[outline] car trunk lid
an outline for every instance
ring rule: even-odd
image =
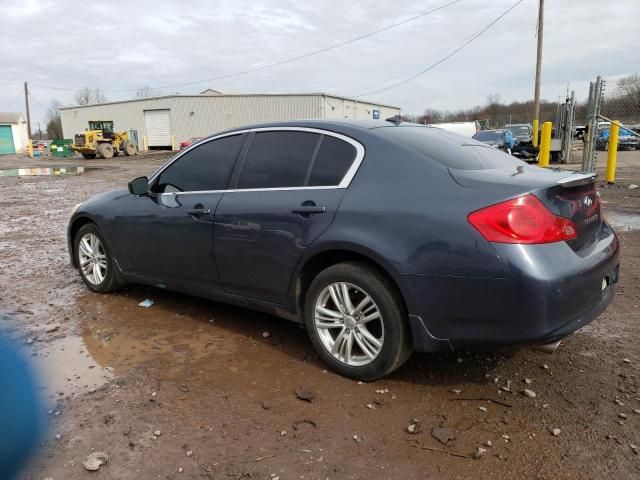
[[[595,243],[602,223],[600,199],[595,184],[595,174],[570,172],[553,169],[543,169],[526,165],[519,165],[512,168],[473,170],[448,169],[457,183],[466,188],[487,189],[500,192],[505,195],[504,200],[517,196],[532,193],[554,214],[571,220],[575,226],[578,237],[566,243],[576,252]]]

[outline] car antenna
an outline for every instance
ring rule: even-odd
[[[399,125],[403,121],[400,115],[395,115],[395,116],[385,119],[385,121],[390,122],[396,125]]]

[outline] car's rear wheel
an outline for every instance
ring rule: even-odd
[[[111,256],[109,248],[102,234],[94,223],[90,223],[81,227],[75,236],[74,245],[74,252],[81,277],[86,286],[90,289],[96,292],[103,293],[113,291],[121,286],[114,268],[113,260]]]
[[[397,290],[386,277],[367,265],[349,262],[331,266],[317,275],[307,291],[305,303],[305,321],[311,340],[319,355],[332,369],[345,376],[360,380],[369,381],[385,376],[403,364],[409,357],[412,351],[410,333],[405,310]]]

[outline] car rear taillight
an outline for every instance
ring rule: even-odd
[[[542,244],[575,239],[577,235],[574,223],[569,219],[555,215],[533,194],[529,194],[489,206],[471,213],[467,217],[470,224],[479,231],[484,238],[490,242],[518,244]]]

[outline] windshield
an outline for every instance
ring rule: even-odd
[[[530,131],[529,127],[525,125],[517,126],[512,126],[508,125],[504,127],[511,131],[514,135],[519,136],[530,135]]]
[[[489,131],[480,131],[475,134],[472,138],[473,138],[479,141],[492,141],[499,140],[503,137],[501,132]]]
[[[436,127],[408,126],[376,128],[375,132],[387,139],[410,148],[447,167],[466,170],[486,170],[490,169],[513,168],[526,164],[514,157],[473,139],[437,128]]]

